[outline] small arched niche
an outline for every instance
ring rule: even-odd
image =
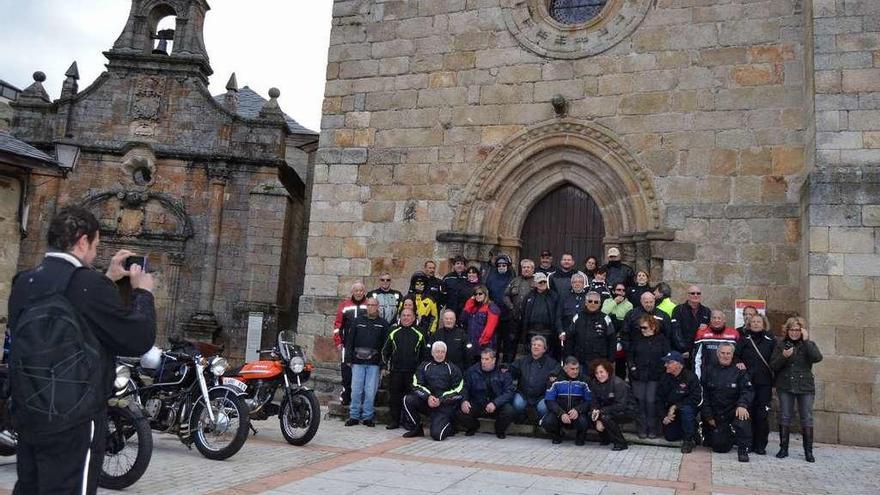
[[[174,43],[177,26],[177,14],[173,8],[166,4],[161,4],[154,7],[149,14],[148,19],[150,41],[148,44],[152,54],[159,55],[168,55],[173,53],[175,43]]]

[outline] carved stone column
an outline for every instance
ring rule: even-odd
[[[222,328],[213,311],[213,306],[216,288],[217,266],[222,231],[225,191],[229,175],[229,168],[224,164],[215,164],[207,168],[209,198],[207,212],[208,219],[205,244],[205,253],[203,273],[200,284],[198,309],[184,328],[185,338],[193,340],[212,341]]]
[[[166,308],[164,319],[165,319],[165,329],[166,337],[175,334],[175,320],[176,308],[179,291],[180,268],[185,260],[185,254],[181,252],[172,252],[167,254],[168,264],[168,304]]]

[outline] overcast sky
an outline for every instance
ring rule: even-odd
[[[205,21],[205,40],[214,74],[210,80],[211,94],[223,93],[230,74],[235,71],[240,88],[248,85],[266,98],[270,87],[278,87],[281,91],[280,105],[284,111],[306,127],[319,131],[331,21],[332,0],[208,0],[211,7]],[[0,0],[0,78],[22,90],[31,84],[33,71],[41,70],[48,76],[44,86],[52,98],[58,98],[66,69],[76,59],[80,75],[79,86],[82,91],[103,71],[106,60],[102,53],[110,48],[123,29],[131,4],[129,0]]]

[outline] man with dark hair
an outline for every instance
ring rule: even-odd
[[[486,348],[481,351],[480,362],[469,367],[464,374],[464,387],[462,391],[463,400],[456,416],[456,420],[465,430],[467,436],[472,436],[479,428],[479,417],[495,417],[495,432],[497,437],[501,439],[506,438],[506,430],[513,420],[515,413],[512,403],[515,390],[510,373],[501,371],[497,366],[497,355],[493,348]]]
[[[427,285],[426,294],[434,300],[438,308],[442,307],[444,303],[442,289],[442,280],[436,276],[436,263],[432,260],[426,260],[423,265],[423,270],[427,277]]]
[[[736,328],[741,337],[745,338],[749,333],[749,325],[752,317],[759,314],[755,306],[747,305],[742,310],[743,325]]]
[[[575,429],[576,433],[575,445],[584,445],[586,433],[590,424],[590,418],[588,412],[591,404],[592,396],[585,376],[581,373],[579,361],[574,356],[570,356],[565,359],[562,369],[563,373],[550,385],[545,394],[545,399],[548,411],[540,423],[547,433],[551,435],[553,444],[561,444],[563,437],[563,429]]]
[[[656,307],[667,314],[673,319],[673,324],[675,320],[672,313],[676,305],[671,298],[672,290],[670,285],[665,282],[660,282],[655,286],[653,291],[656,299]]]
[[[467,259],[459,254],[452,259],[453,270],[445,275],[442,280],[442,287],[443,299],[445,307],[454,311],[456,315],[460,314],[468,297],[470,297],[466,271],[467,265]]]
[[[97,220],[91,212],[79,206],[68,206],[60,210],[51,221],[48,233],[49,250],[39,267],[21,273],[14,279],[9,302],[11,349],[10,383],[13,398],[32,399],[43,394],[45,389],[28,388],[29,382],[48,368],[57,374],[45,378],[53,383],[50,412],[33,406],[40,401],[13,400],[13,417],[18,427],[17,473],[16,493],[95,493],[97,477],[104,458],[106,406],[111,391],[117,355],[131,356],[146,353],[154,343],[156,331],[152,276],[136,264],[126,270],[124,261],[135,253],[120,249],[112,258],[107,272],[102,274],[91,268],[100,240]],[[64,343],[67,351],[53,357],[46,347],[32,348],[36,343],[59,338],[58,334],[49,335],[48,328],[83,341]],[[74,352],[82,356],[78,362],[91,368],[85,383],[68,380],[79,364],[69,362]],[[125,308],[114,282],[128,276],[131,284],[131,308]],[[55,315],[70,310],[71,322]],[[56,407],[64,410],[69,420],[60,420]],[[76,399],[74,404],[65,404],[65,397]],[[31,380],[18,379],[26,373]]]
[[[388,332],[388,323],[380,316],[380,302],[374,297],[368,297],[366,301],[367,313],[356,318],[348,332],[345,343],[346,355],[350,357],[349,364],[352,370],[352,398],[349,417],[344,426],[354,426],[362,421],[365,426],[374,427],[374,400],[379,387],[380,374],[381,350]]]
[[[571,289],[571,278],[576,272],[574,259],[572,253],[563,253],[560,259],[560,267],[553,274],[549,275],[549,280],[550,288],[560,295],[567,294]]]
[[[535,270],[536,273],[541,273],[549,277],[558,269],[553,265],[553,253],[549,250],[545,249],[541,251],[539,259],[539,263]]]

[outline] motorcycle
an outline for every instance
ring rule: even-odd
[[[113,396],[108,401],[105,444],[105,452],[102,468],[97,481],[99,487],[116,490],[127,488],[137,482],[145,472],[150,462],[153,446],[150,428],[141,408],[136,402],[119,398],[127,388],[130,378],[129,369],[123,365],[117,365]],[[17,434],[13,428],[8,399],[0,405],[0,455],[5,456],[15,455],[17,450]],[[0,378],[5,384],[8,374],[8,368],[3,364],[0,368]]]
[[[283,330],[278,336],[275,348],[260,351],[261,355],[268,354],[268,359],[247,363],[241,367],[227,371],[222,378],[222,383],[239,391],[248,405],[251,420],[264,420],[277,415],[279,419],[281,432],[288,443],[299,446],[307,444],[317,432],[320,422],[320,405],[313,391],[304,385],[310,376],[313,366],[305,361],[304,354],[300,346],[294,344],[293,332]],[[280,405],[275,403],[276,391],[283,387],[283,394]]]
[[[228,368],[227,360],[219,355],[223,348],[211,344],[170,339],[171,349],[165,351],[155,348],[142,358],[129,359],[126,364],[132,371],[128,386],[122,397],[133,397],[143,407],[151,429],[159,432],[176,434],[182,443],[190,448],[194,444],[199,452],[206,458],[217,460],[227,459],[239,451],[245,442],[250,424],[248,407],[238,390],[220,383],[219,379]]]

